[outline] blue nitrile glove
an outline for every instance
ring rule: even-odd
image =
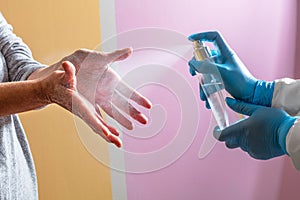
[[[261,106],[250,104],[230,98],[226,98],[226,102],[231,109],[241,114],[247,115],[250,117],[239,121],[221,131],[216,128],[213,135],[220,141],[225,141],[227,148],[235,148],[239,147],[246,152],[252,157],[258,159],[268,159],[286,154],[287,154],[286,147],[286,137],[291,127],[297,118],[290,116],[284,111],[280,109]]]
[[[201,41],[213,42],[216,48],[213,52],[213,57],[214,63],[207,61],[197,61],[193,58],[189,63],[190,69],[190,73],[195,76],[195,70],[201,73],[214,73],[215,70],[211,71],[210,69],[214,69],[217,68],[223,80],[226,91],[230,93],[234,98],[250,103],[266,106],[271,106],[275,82],[267,82],[262,80],[258,80],[254,77],[251,74],[246,67],[234,52],[224,40],[219,32],[214,31],[210,32],[204,32],[192,35],[188,39],[192,41],[198,40]],[[206,97],[201,88],[200,89],[200,97],[203,101],[207,101]]]

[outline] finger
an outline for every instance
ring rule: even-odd
[[[210,59],[213,60],[214,63],[217,64],[224,64],[224,57],[220,56],[211,56]]]
[[[247,132],[245,129],[246,126],[247,128],[247,120],[249,119],[243,119],[239,121],[226,128],[221,131],[219,129],[215,129],[214,131],[214,135],[217,139],[221,141],[225,141],[227,147],[232,149],[233,148],[241,147],[239,148],[243,149],[241,150],[248,151],[248,143]]]
[[[115,131],[117,130],[113,130],[112,127],[107,126],[104,122],[100,115],[98,115],[92,105],[82,97],[78,93],[74,92],[73,97],[73,106],[72,111],[83,120],[85,121],[94,132],[98,134],[104,139],[109,142],[110,142],[114,143],[117,147],[121,147],[122,143],[120,139],[116,134]],[[113,131],[113,135],[111,131]]]
[[[207,101],[207,98],[205,94],[201,85],[202,84],[199,84],[200,92],[200,99],[203,101]]]
[[[150,100],[149,100],[134,89],[122,81],[120,81],[116,88],[117,91],[125,97],[132,100],[138,104],[146,108],[150,109],[152,106],[152,102],[151,104]]]
[[[202,87],[200,83],[199,88],[200,86],[200,99],[203,101],[205,101],[205,104],[207,109],[211,109],[210,105],[205,94],[205,92],[204,92]]]
[[[275,157],[273,156],[264,154],[256,153],[255,151],[251,151],[250,149],[245,152],[248,152],[249,156],[251,156],[253,158],[259,160],[257,159],[262,160],[267,160]]]
[[[226,141],[228,138],[233,137],[239,137],[240,133],[243,133],[245,124],[243,123],[245,123],[247,119],[242,119],[223,129],[222,130],[215,128],[214,133],[214,134],[220,136],[217,139],[221,141]]]
[[[75,66],[70,62],[68,61],[64,61],[62,64],[63,69],[65,72],[65,76],[64,78],[66,82],[65,81],[64,86],[70,89],[71,89],[75,90],[76,86],[76,75],[75,77],[76,70]]]
[[[225,143],[227,147],[233,149],[231,148],[235,148],[239,147],[238,139],[232,134],[230,134],[223,132],[218,128],[220,127],[216,127],[214,130],[213,135],[217,140],[221,141],[225,141]],[[222,138],[221,136],[222,134]]]
[[[97,133],[104,139],[108,142],[110,142],[114,144],[118,147],[120,147],[122,146],[122,142],[120,138],[119,137],[118,138],[119,134],[116,129],[106,124],[102,118],[98,115],[98,119],[99,121],[91,127],[95,133]]]
[[[257,109],[261,107],[261,106],[256,105],[247,103],[237,100],[230,98],[227,97],[226,100],[227,105],[233,110],[241,114],[249,116],[253,114],[253,112],[257,110]]]
[[[211,57],[209,58],[214,57],[215,57],[219,55],[219,52],[217,50],[213,49],[210,50]]]
[[[189,71],[192,76],[195,76],[196,74],[196,73],[193,67],[189,67]]]
[[[117,136],[119,136],[119,132],[113,127],[108,125],[103,119],[100,113],[100,108],[98,104],[97,106],[97,110],[98,108],[97,113],[99,113],[98,117],[102,124],[108,128],[111,133]]]
[[[108,115],[114,119],[120,124],[124,127],[129,130],[132,130],[133,128],[133,123],[127,119],[124,115],[117,110],[115,106],[111,103],[105,102],[101,102],[103,103],[99,105]]]
[[[210,105],[208,101],[205,101],[205,105],[207,109],[211,109]]]
[[[134,107],[122,96],[117,92],[115,92],[112,99],[113,103],[116,107],[124,112],[130,116],[137,121],[143,124],[146,124],[148,121],[147,117],[140,112]]]
[[[110,132],[108,127],[107,127],[103,124],[99,127],[101,127],[101,131],[103,132],[98,132],[105,140],[114,144],[118,147],[120,148],[122,146],[122,142],[120,138],[119,137],[115,135]]]
[[[119,149],[122,145],[122,141],[120,140],[121,139],[116,136],[112,134],[111,134],[107,136],[107,139],[111,141],[109,142],[111,142],[117,146]]]
[[[211,62],[206,60],[202,61],[198,61],[193,58],[194,59],[190,60],[188,64],[189,64],[190,68],[194,69],[192,70],[199,72],[197,73],[208,74],[217,74],[215,75],[219,74],[218,69],[216,65],[217,64],[215,64]]]
[[[131,55],[132,51],[132,48],[126,48],[118,50],[117,50],[113,52],[107,54],[108,61],[111,62],[119,61],[123,60],[127,58]]]
[[[191,35],[190,37],[189,35],[189,40],[193,41],[197,40],[204,41],[213,42],[218,50],[219,50],[222,56],[228,57],[232,56],[234,53],[233,51],[222,36],[218,31],[210,31],[208,32],[203,32]]]
[[[74,65],[69,61],[64,61],[63,63],[62,61],[62,66],[67,75],[70,76],[75,75],[76,70]]]
[[[227,148],[232,149],[240,147],[239,146],[239,144],[237,138],[231,137],[229,137],[225,142]]]
[[[115,134],[112,134],[110,131],[111,127],[104,125],[106,124],[102,124],[99,126],[101,130],[95,130],[94,128],[94,132],[98,133],[100,136],[108,142],[115,144],[116,146],[120,148],[122,146],[122,142],[120,138]]]
[[[98,118],[100,122],[95,126],[93,130],[97,133],[107,141],[112,143],[116,145],[116,146],[120,148],[122,146],[122,142],[120,138],[119,137],[118,138],[119,134],[116,129],[106,124],[102,118],[98,114]]]

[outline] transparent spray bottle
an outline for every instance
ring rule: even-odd
[[[206,96],[217,124],[221,130],[228,126],[229,126],[228,114],[227,113],[226,108],[225,99],[223,94],[224,86],[221,80],[221,77],[218,77],[218,75],[201,73],[196,72],[196,75],[198,79],[203,91]],[[208,47],[206,45],[199,41],[195,41],[193,42],[194,50],[194,55],[195,59],[199,61],[207,59],[210,60],[210,51]]]

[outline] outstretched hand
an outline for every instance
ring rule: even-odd
[[[62,64],[61,70],[56,70],[44,77],[40,79],[41,84],[43,88],[44,93],[47,97],[49,103],[55,103],[66,109],[79,117],[96,133],[103,137],[105,140],[114,144],[118,147],[121,147],[122,143],[119,137],[118,138],[119,134],[116,129],[106,124],[99,113],[97,113],[92,104],[86,100],[83,96],[78,93],[76,85],[77,85],[77,80],[75,74],[75,67],[71,62],[65,61]]]
[[[100,108],[106,113],[120,124],[129,130],[133,129],[133,125],[131,118],[145,125],[149,120],[131,103],[133,102],[148,109],[152,106],[150,101],[135,90],[122,81],[121,78],[109,65],[114,62],[123,60],[130,56],[132,52],[131,48],[126,48],[109,53],[98,52],[85,49],[78,50],[49,67],[37,71],[30,76],[30,79],[36,79],[41,80],[43,87],[43,92],[47,97],[49,103],[56,103],[78,116],[91,127],[94,131],[102,136],[106,140],[113,143],[120,148],[122,142],[118,136],[119,134],[115,128],[106,124],[101,115]]]
[[[78,92],[82,95],[94,106],[99,115],[100,113],[99,107],[103,109],[106,113],[120,124],[129,130],[133,129],[133,124],[130,119],[131,118],[143,124],[147,123],[148,119],[130,103],[132,101],[146,108],[151,108],[151,102],[135,90],[122,81],[120,77],[109,65],[114,62],[123,60],[130,56],[132,51],[129,47],[124,49],[118,50],[110,53],[106,53],[93,51],[82,49],[63,59],[71,61],[76,66],[76,75],[78,82],[77,84]]]

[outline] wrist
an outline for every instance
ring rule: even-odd
[[[266,106],[271,107],[272,103],[273,94],[274,90],[275,82],[276,81],[268,82],[262,80],[258,80],[255,87],[254,92],[252,103],[258,105]]]
[[[54,102],[51,101],[49,90],[50,87],[46,80],[48,79],[36,79],[32,81],[36,82],[35,83],[35,95],[40,102],[45,106]]]
[[[287,154],[289,153],[287,153],[286,144],[286,138],[290,130],[297,118],[295,117],[289,117],[289,118],[283,121],[279,128],[278,141],[279,145],[284,153]]]

